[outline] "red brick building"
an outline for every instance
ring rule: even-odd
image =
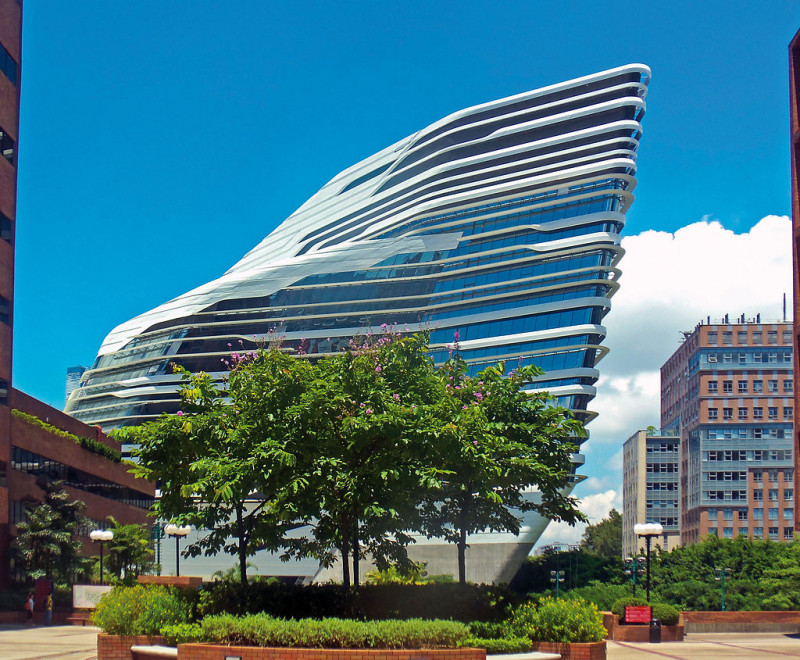
[[[793,232],[793,269],[794,351],[793,371],[796,376],[800,373],[800,30],[790,43],[789,54],[790,84],[791,191],[791,201]],[[794,424],[794,452],[796,458],[800,449],[800,425]],[[800,405],[800,387],[795,387],[795,409]],[[800,512],[796,512],[796,528],[800,530]],[[796,474],[795,490],[800,489],[800,477]]]
[[[24,517],[26,506],[42,499],[42,490],[35,484],[39,476],[63,480],[70,495],[86,503],[86,514],[92,525],[105,525],[108,514],[123,523],[143,522],[154,493],[154,485],[132,477],[126,465],[109,458],[114,452],[103,451],[103,446],[117,451],[120,447],[97,428],[86,425],[12,387],[12,349],[15,227],[16,219],[17,152],[21,72],[21,40],[22,0],[0,0],[0,157],[0,264],[0,588],[8,585],[11,575],[10,543],[16,532],[16,523]],[[87,529],[81,531],[87,544],[87,552],[95,551],[89,544]]]
[[[685,341],[661,368],[661,423],[664,431],[677,433],[680,438],[679,497],[681,544],[693,543],[711,534],[731,538],[741,535],[782,541],[793,539],[795,527],[795,459],[793,427],[795,397],[792,374],[792,325],[788,323],[762,323],[760,318],[729,321],[727,317],[721,322],[700,324],[691,332],[685,333]]]

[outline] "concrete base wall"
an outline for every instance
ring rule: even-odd
[[[480,584],[509,584],[532,549],[533,543],[487,543],[485,544],[470,544],[466,552],[466,575],[467,581]],[[415,544],[408,547],[408,555],[413,561],[425,563],[429,575],[450,574],[457,580],[458,572],[457,550],[455,544]],[[341,563],[339,559],[330,567],[319,571],[314,578],[315,583],[341,582]],[[375,564],[368,558],[359,563],[361,582],[364,583],[368,572],[375,570]]]

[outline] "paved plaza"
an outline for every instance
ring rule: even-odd
[[[58,659],[81,660],[94,660],[97,656],[96,640],[99,629],[92,627],[85,627],[68,625],[51,627],[18,625],[0,625],[0,659],[9,660]]]
[[[749,634],[745,633],[716,634],[689,634],[684,642],[649,644],[613,642],[608,642],[608,660],[658,660],[662,658],[677,660],[758,659],[784,656],[800,658],[800,636],[774,633]],[[94,660],[96,656],[96,642],[97,628],[72,626],[34,627],[5,625],[0,627],[0,660],[62,659],[67,660]]]

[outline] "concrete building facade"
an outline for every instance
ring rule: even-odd
[[[623,444],[623,557],[629,557],[642,553],[645,542],[634,534],[634,525],[645,523],[660,523],[664,528],[664,534],[653,540],[653,546],[660,546],[665,550],[670,550],[680,544],[679,515],[678,501],[679,495],[679,439],[675,434],[665,435],[655,430],[638,430]]]
[[[795,529],[795,456],[792,433],[794,407],[792,325],[786,322],[762,323],[760,317],[748,320],[743,316],[731,323],[728,317],[717,323],[708,320],[686,334],[682,345],[661,368],[661,423],[665,433],[680,436],[679,498],[681,543],[694,543],[711,534],[730,539],[740,535],[775,540],[792,540]]]

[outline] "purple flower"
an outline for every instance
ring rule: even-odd
[[[177,416],[182,416],[184,415],[183,411],[179,410],[176,413]]]
[[[385,323],[381,324],[381,329],[384,331],[386,331],[388,327],[389,326]]]
[[[460,333],[457,329],[454,333],[454,341],[457,342],[460,340]]]
[[[372,414],[372,409],[368,409],[370,408],[366,409],[365,413],[368,415]]]
[[[477,445],[478,443],[477,439],[476,441],[475,439],[472,443],[473,445]]]
[[[483,399],[483,395],[479,392],[475,393],[475,398],[479,400],[479,401]]]
[[[228,343],[227,346],[230,347],[233,345],[230,343]]]
[[[400,395],[396,393],[395,393],[391,396],[396,400],[400,400]]]
[[[467,408],[467,407],[465,404],[463,407],[462,405],[462,410],[466,410]]]
[[[375,369],[376,373],[381,373],[382,369],[380,365],[378,365]]]

